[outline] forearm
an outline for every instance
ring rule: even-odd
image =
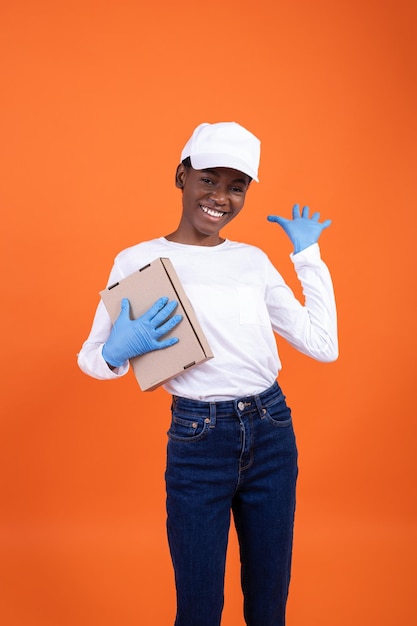
[[[92,377],[100,380],[115,379],[126,374],[129,368],[129,362],[120,367],[109,366],[101,355],[103,344],[95,344],[86,340],[78,356],[78,364],[81,370],[86,374]]]
[[[302,285],[305,300],[303,310],[307,316],[305,339],[310,355],[322,361],[333,361],[337,359],[338,353],[337,313],[333,285],[330,273],[326,265],[321,258],[318,244],[316,244],[298,254],[291,255],[299,279]]]
[[[101,300],[98,306],[90,333],[87,339],[84,343],[78,355],[78,364],[81,370],[88,375],[101,380],[118,378],[126,373],[130,367],[128,361],[120,367],[109,366],[102,355],[102,349],[110,334],[112,328],[112,324],[109,316]]]

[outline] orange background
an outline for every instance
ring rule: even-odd
[[[163,390],[142,394],[132,375],[115,383],[92,380],[77,370],[76,354],[89,331],[95,307],[116,253],[125,246],[173,231],[180,216],[180,195],[174,186],[174,172],[181,148],[195,126],[202,121],[238,120],[262,139],[261,183],[251,188],[245,210],[224,234],[262,246],[299,294],[289,257],[290,243],[278,226],[266,223],[267,213],[289,215],[293,202],[307,203],[334,223],[321,239],[322,255],[332,270],[339,309],[341,357],[335,364],[318,364],[279,341],[284,367],[280,380],[293,411],[300,451],[300,473],[293,576],[288,609],[288,626],[398,625],[415,622],[416,494],[415,324],[416,316],[416,9],[412,0],[283,0],[224,0],[145,3],[131,0],[13,1],[0,3],[1,115],[0,197],[2,217],[2,321],[0,463],[0,621],[7,626],[121,626],[173,624],[174,586],[165,535],[164,469],[169,397]],[[224,626],[242,626],[237,547],[232,532],[227,571]]]

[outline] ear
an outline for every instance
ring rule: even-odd
[[[186,170],[185,166],[181,163],[180,163],[177,168],[176,172],[175,181],[176,187],[180,189],[183,189],[185,181],[186,171]]]

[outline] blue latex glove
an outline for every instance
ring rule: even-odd
[[[304,206],[300,216],[300,209],[297,203],[293,208],[293,215],[291,220],[278,216],[271,215],[267,218],[269,221],[278,223],[284,230],[289,237],[294,246],[294,253],[297,253],[317,242],[323,230],[331,225],[331,220],[327,220],[319,224],[320,213],[315,213],[309,219],[309,207]]]
[[[182,319],[182,315],[175,315],[168,319],[178,304],[175,300],[168,302],[168,297],[162,297],[156,301],[149,310],[135,320],[130,320],[130,303],[127,298],[123,298],[121,304],[121,311],[113,326],[110,336],[103,347],[102,354],[108,364],[115,367],[119,367],[128,360],[154,350],[166,348],[178,342],[178,338],[173,337],[160,341],[158,340],[177,325]]]

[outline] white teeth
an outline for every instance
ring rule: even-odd
[[[226,213],[224,212],[217,211],[201,205],[201,209],[206,213],[213,217],[217,217],[218,218],[224,215]]]

